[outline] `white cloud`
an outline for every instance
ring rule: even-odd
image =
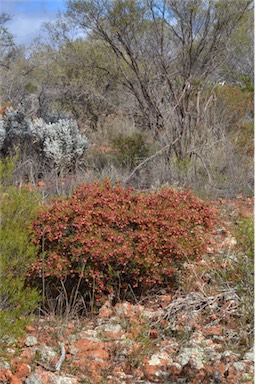
[[[33,39],[34,38],[40,34],[42,23],[49,21],[51,21],[51,18],[46,18],[42,16],[44,15],[35,15],[32,17],[28,15],[23,14],[22,16],[21,14],[13,18],[13,19],[9,24],[9,30],[13,35],[17,44],[25,44],[32,41]]]
[[[39,35],[41,31],[41,27],[44,22],[52,21],[56,18],[58,10],[63,10],[64,4],[65,4],[64,0],[0,0],[0,12],[4,12],[12,16],[11,22],[10,20],[7,25],[6,25],[9,31],[14,35],[14,39],[17,44],[29,44],[35,37]]]

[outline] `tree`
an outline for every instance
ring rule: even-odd
[[[67,110],[73,114],[80,125],[85,125],[89,126],[93,129],[97,129],[102,117],[109,115],[115,108],[114,104],[111,99],[111,93],[114,87],[113,76],[105,67],[107,66],[106,57],[103,50],[98,44],[95,45],[92,41],[79,38],[73,40],[67,36],[58,39],[59,35],[64,34],[63,29],[63,25],[56,23],[49,23],[45,27],[50,40],[54,42],[58,41],[58,49],[51,45],[47,45],[47,49],[48,67],[52,68],[46,79],[51,80],[45,88],[46,97],[48,105],[53,101],[54,105],[63,110]]]
[[[254,81],[254,14],[250,12],[245,15],[240,23],[239,28],[235,32],[232,37],[230,47],[230,52],[224,65],[220,70],[220,75],[229,82],[236,84],[247,90],[252,92],[254,89],[253,85]]]
[[[68,0],[66,16],[77,26],[93,39],[106,45],[110,55],[114,56],[122,84],[133,96],[141,112],[142,124],[147,126],[153,133],[155,138],[167,139],[168,144],[174,141],[173,150],[178,159],[184,161],[197,154],[194,148],[205,144],[201,137],[205,139],[211,135],[204,135],[203,131],[206,126],[207,120],[203,120],[203,115],[208,113],[209,107],[213,106],[213,86],[210,93],[203,93],[207,80],[226,59],[229,53],[228,46],[243,17],[250,11],[252,0],[235,0],[231,1],[223,0],[186,0],[180,1],[148,0],[144,1],[132,0],[91,1],[87,0]]]
[[[10,16],[4,12],[3,12],[1,13],[0,14],[0,53],[1,55],[0,66],[8,66],[8,64],[14,44],[13,37],[6,27],[5,24],[12,19],[11,18]]]

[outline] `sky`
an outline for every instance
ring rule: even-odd
[[[12,16],[12,20],[5,25],[14,37],[15,44],[30,44],[34,38],[40,34],[40,29],[43,22],[53,21],[56,17],[59,10],[65,10],[65,0],[0,0],[0,13],[4,12]]]

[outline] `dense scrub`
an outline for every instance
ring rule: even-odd
[[[216,221],[214,210],[205,203],[188,193],[167,188],[158,191],[147,193],[135,192],[130,189],[123,188],[118,184],[113,186],[107,180],[103,184],[95,183],[82,185],[75,191],[71,197],[59,199],[41,213],[34,224],[35,243],[40,244],[42,253],[31,269],[30,277],[38,285],[42,284],[40,275],[44,277],[44,284],[53,295],[57,293],[62,286],[70,297],[74,287],[85,297],[89,298],[94,297],[100,301],[105,294],[113,294],[122,299],[129,290],[138,295],[146,290],[155,286],[169,284],[177,271],[185,261],[200,258],[207,243],[207,233],[211,231]]]

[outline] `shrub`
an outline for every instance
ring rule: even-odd
[[[149,144],[145,140],[144,135],[136,132],[128,136],[120,133],[113,140],[113,149],[115,149],[114,155],[118,163],[119,164],[124,167],[132,168],[138,164],[142,160],[148,156],[150,152],[150,148]]]
[[[182,265],[185,260],[200,258],[207,242],[207,234],[212,228],[216,220],[214,210],[205,203],[187,192],[176,191],[170,188],[165,188],[157,192],[145,193],[138,192],[123,188],[119,184],[112,186],[110,182],[106,181],[102,184],[96,183],[82,185],[68,198],[55,200],[52,205],[41,213],[34,224],[35,243],[41,246],[42,251],[46,252],[45,257],[39,257],[31,268],[30,277],[36,284],[40,284],[40,276],[43,274],[50,289],[56,293],[63,282],[67,293],[71,294],[72,287],[79,285],[79,290],[83,296],[94,297],[100,301],[105,294],[115,294],[122,298],[129,287],[138,295],[144,291],[157,285],[168,285],[176,272]]]
[[[253,94],[247,91],[243,91],[240,87],[230,85],[226,85],[223,87],[219,87],[217,90],[217,97],[218,99],[217,104],[218,108],[218,112],[224,120],[225,124],[224,124],[228,129],[233,131],[236,125],[250,116],[251,118],[253,115]]]
[[[15,166],[15,161],[0,161],[0,175],[1,179],[0,190],[1,212],[0,241],[0,339],[3,340],[6,335],[19,335],[22,331],[23,327],[28,323],[31,313],[37,308],[40,297],[36,290],[25,286],[26,274],[28,270],[28,266],[34,261],[37,251],[37,247],[30,242],[31,226],[32,222],[35,218],[35,212],[38,207],[38,201],[37,196],[24,189],[11,186],[12,180],[11,175]]]
[[[77,162],[84,154],[88,146],[87,138],[79,132],[76,121],[70,118],[47,123],[42,119],[37,119],[33,121],[27,116],[21,106],[16,111],[10,107],[6,110],[0,123],[0,150],[3,156],[13,155],[17,153],[21,153],[21,160],[25,160],[31,158],[40,164],[42,170],[49,170],[56,169],[58,172],[63,171],[73,170]]]
[[[77,124],[74,120],[68,119],[46,124],[44,120],[40,119],[36,119],[31,128],[34,139],[38,142],[42,150],[45,163],[49,168],[54,168],[59,171],[63,170],[74,169],[75,163],[84,153],[88,145],[87,139],[79,133]]]
[[[254,257],[254,223],[252,217],[245,217],[238,221],[237,225],[236,234],[238,241],[238,246],[240,250],[243,254],[247,255],[250,261],[254,263],[253,255]]]

